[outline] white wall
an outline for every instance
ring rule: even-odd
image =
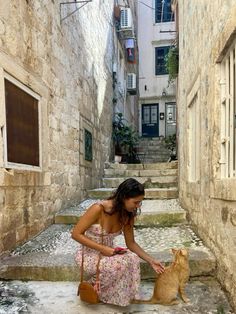
[[[169,75],[155,75],[155,47],[169,46],[174,44],[175,36],[175,22],[155,23],[155,9],[154,11],[155,4],[153,0],[142,0],[138,5],[138,32],[139,54],[139,91],[140,99],[139,103],[140,117],[139,125],[140,133],[141,134],[141,104],[155,103],[159,103],[159,112],[165,112],[165,102],[175,102],[175,84],[168,84]],[[159,120],[159,136],[165,136],[165,120]],[[163,90],[167,94],[163,97]]]
[[[175,32],[161,33],[164,31],[175,31],[175,22],[155,23],[155,11],[148,7],[143,4],[144,3],[149,6],[154,8],[154,1],[150,0],[144,0],[141,2],[139,2],[138,9],[138,32],[139,54],[139,89],[140,97],[143,98],[157,96],[161,96],[163,88],[167,89],[168,83],[168,75],[164,75],[158,76],[155,75],[155,47],[162,46],[168,46],[174,43],[175,36]],[[175,95],[175,89],[172,84],[172,86],[168,88],[168,94]],[[146,84],[147,90],[145,91],[144,87]]]

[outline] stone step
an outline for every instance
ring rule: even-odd
[[[176,161],[172,162],[167,162],[148,164],[129,164],[111,163],[106,163],[105,168],[107,169],[111,169],[130,170],[163,170],[174,169],[178,169],[178,162]]]
[[[158,188],[167,187],[165,188],[173,187],[177,187],[177,176],[161,176],[159,177],[135,177],[136,180],[143,184],[145,188],[151,188],[160,187]],[[129,179],[126,177],[121,177],[117,178],[103,178],[103,187],[108,188],[117,188],[124,180]]]
[[[159,226],[157,225],[166,226],[171,226],[177,224],[186,222],[186,212],[180,207],[178,199],[171,199],[169,200],[145,200],[142,202],[141,213],[137,218],[134,225],[145,226]],[[64,224],[76,224],[79,218],[83,215],[87,208],[98,200],[93,199],[89,199],[84,201],[75,207],[66,209],[61,211],[55,215],[55,223]]]
[[[146,164],[150,164],[158,162],[165,162],[169,160],[169,156],[165,157],[159,157],[151,158],[147,158],[143,156],[140,159],[140,155],[139,158],[141,162],[145,162]]]
[[[54,224],[34,238],[16,249],[9,255],[1,259],[0,276],[1,279],[28,280],[68,281],[79,281],[79,271],[78,267],[75,263],[74,257],[79,244],[75,241],[71,239],[71,225],[64,225]],[[215,258],[211,252],[203,245],[201,241],[187,225],[182,225],[169,228],[165,227],[159,228],[155,227],[149,228],[135,228],[134,232],[136,241],[148,252],[167,265],[172,261],[172,255],[169,250],[173,247],[188,247],[190,254],[190,262],[191,276],[214,276],[216,264]],[[143,279],[154,278],[155,274],[150,266],[142,260],[141,265],[141,275]],[[115,245],[120,246],[125,246],[123,236],[121,235],[116,238]]]
[[[149,188],[145,189],[145,199],[167,199],[178,198],[178,189],[173,187],[174,188]],[[116,189],[108,188],[100,188],[98,189],[89,190],[88,192],[88,196],[89,198],[100,199],[105,199],[109,197],[113,192]]]
[[[163,142],[163,138],[140,138],[139,141],[140,144],[145,143],[161,143]]]
[[[157,152],[159,155],[159,153],[161,154],[165,154],[169,153],[169,150],[165,149],[161,148],[163,147],[157,146],[148,146],[150,145],[146,146],[144,144],[144,146],[136,148],[136,150],[138,153],[141,152],[146,152],[148,154],[152,152]]]
[[[215,279],[209,277],[204,279],[200,278],[188,282],[186,286],[186,293],[191,302],[187,303],[181,302],[176,306],[166,306],[155,304],[132,304],[126,307],[120,307],[108,304],[101,303],[96,305],[89,305],[80,301],[80,298],[76,295],[78,284],[77,282],[54,282],[32,281],[27,282],[23,281],[6,281],[0,282],[0,288],[3,293],[0,302],[0,314],[20,313],[49,314],[90,314],[94,313],[101,314],[124,313],[135,314],[139,313],[145,314],[149,313],[164,314],[191,314],[195,313],[202,314],[213,313],[224,314],[234,313],[226,297],[219,284]],[[141,281],[140,292],[140,298],[146,300],[151,298],[154,286],[154,281]]]
[[[117,168],[113,169],[106,169],[104,170],[105,174],[105,177],[150,177],[173,176],[177,176],[178,174],[178,169],[160,169],[156,170],[148,169],[138,170],[140,169],[134,170],[116,169]]]

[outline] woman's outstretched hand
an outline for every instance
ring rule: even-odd
[[[150,262],[150,264],[155,271],[155,272],[159,273],[163,273],[165,271],[165,267],[157,260],[154,260]]]

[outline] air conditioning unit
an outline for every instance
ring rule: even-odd
[[[120,14],[120,29],[122,30],[133,29],[132,13],[130,8],[122,8]]]
[[[131,94],[136,94],[136,74],[134,73],[128,73],[127,76],[127,91]]]

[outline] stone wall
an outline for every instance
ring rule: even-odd
[[[6,125],[5,117],[4,92],[4,73],[8,73],[18,81],[28,87],[40,96],[39,107],[40,105],[41,125],[40,129],[42,162],[41,171],[6,169],[4,158],[5,143],[3,135],[0,139],[0,253],[11,249],[17,244],[26,240],[53,222],[53,214],[63,208],[76,204],[86,196],[86,189],[100,187],[105,161],[109,160],[112,119],[112,99],[113,95],[112,80],[113,32],[112,20],[113,16],[113,0],[100,1],[95,0],[85,6],[62,21],[61,20],[76,9],[76,4],[61,6],[61,13],[59,1],[38,0],[26,1],[11,0],[13,1],[1,1],[0,10],[0,126],[2,132]],[[84,157],[84,132],[85,128],[92,133],[93,149],[93,161],[86,161]]]
[[[179,195],[182,206],[189,212],[189,216],[199,234],[216,255],[218,263],[217,274],[221,283],[230,294],[232,302],[236,308],[236,225],[235,221],[236,209],[235,179],[221,179],[219,172],[220,164],[221,134],[221,118],[220,113],[221,109],[220,88],[220,61],[235,38],[236,20],[236,5],[234,0],[204,1],[206,0],[189,1],[179,0],[179,38],[180,60],[178,87],[179,169]],[[190,132],[189,110],[192,101],[197,101],[199,108],[195,115],[198,121],[196,141],[194,143],[189,136]],[[190,166],[194,157],[189,154],[191,150],[197,158],[197,171],[196,180],[190,180]],[[192,146],[197,143],[196,148]]]

